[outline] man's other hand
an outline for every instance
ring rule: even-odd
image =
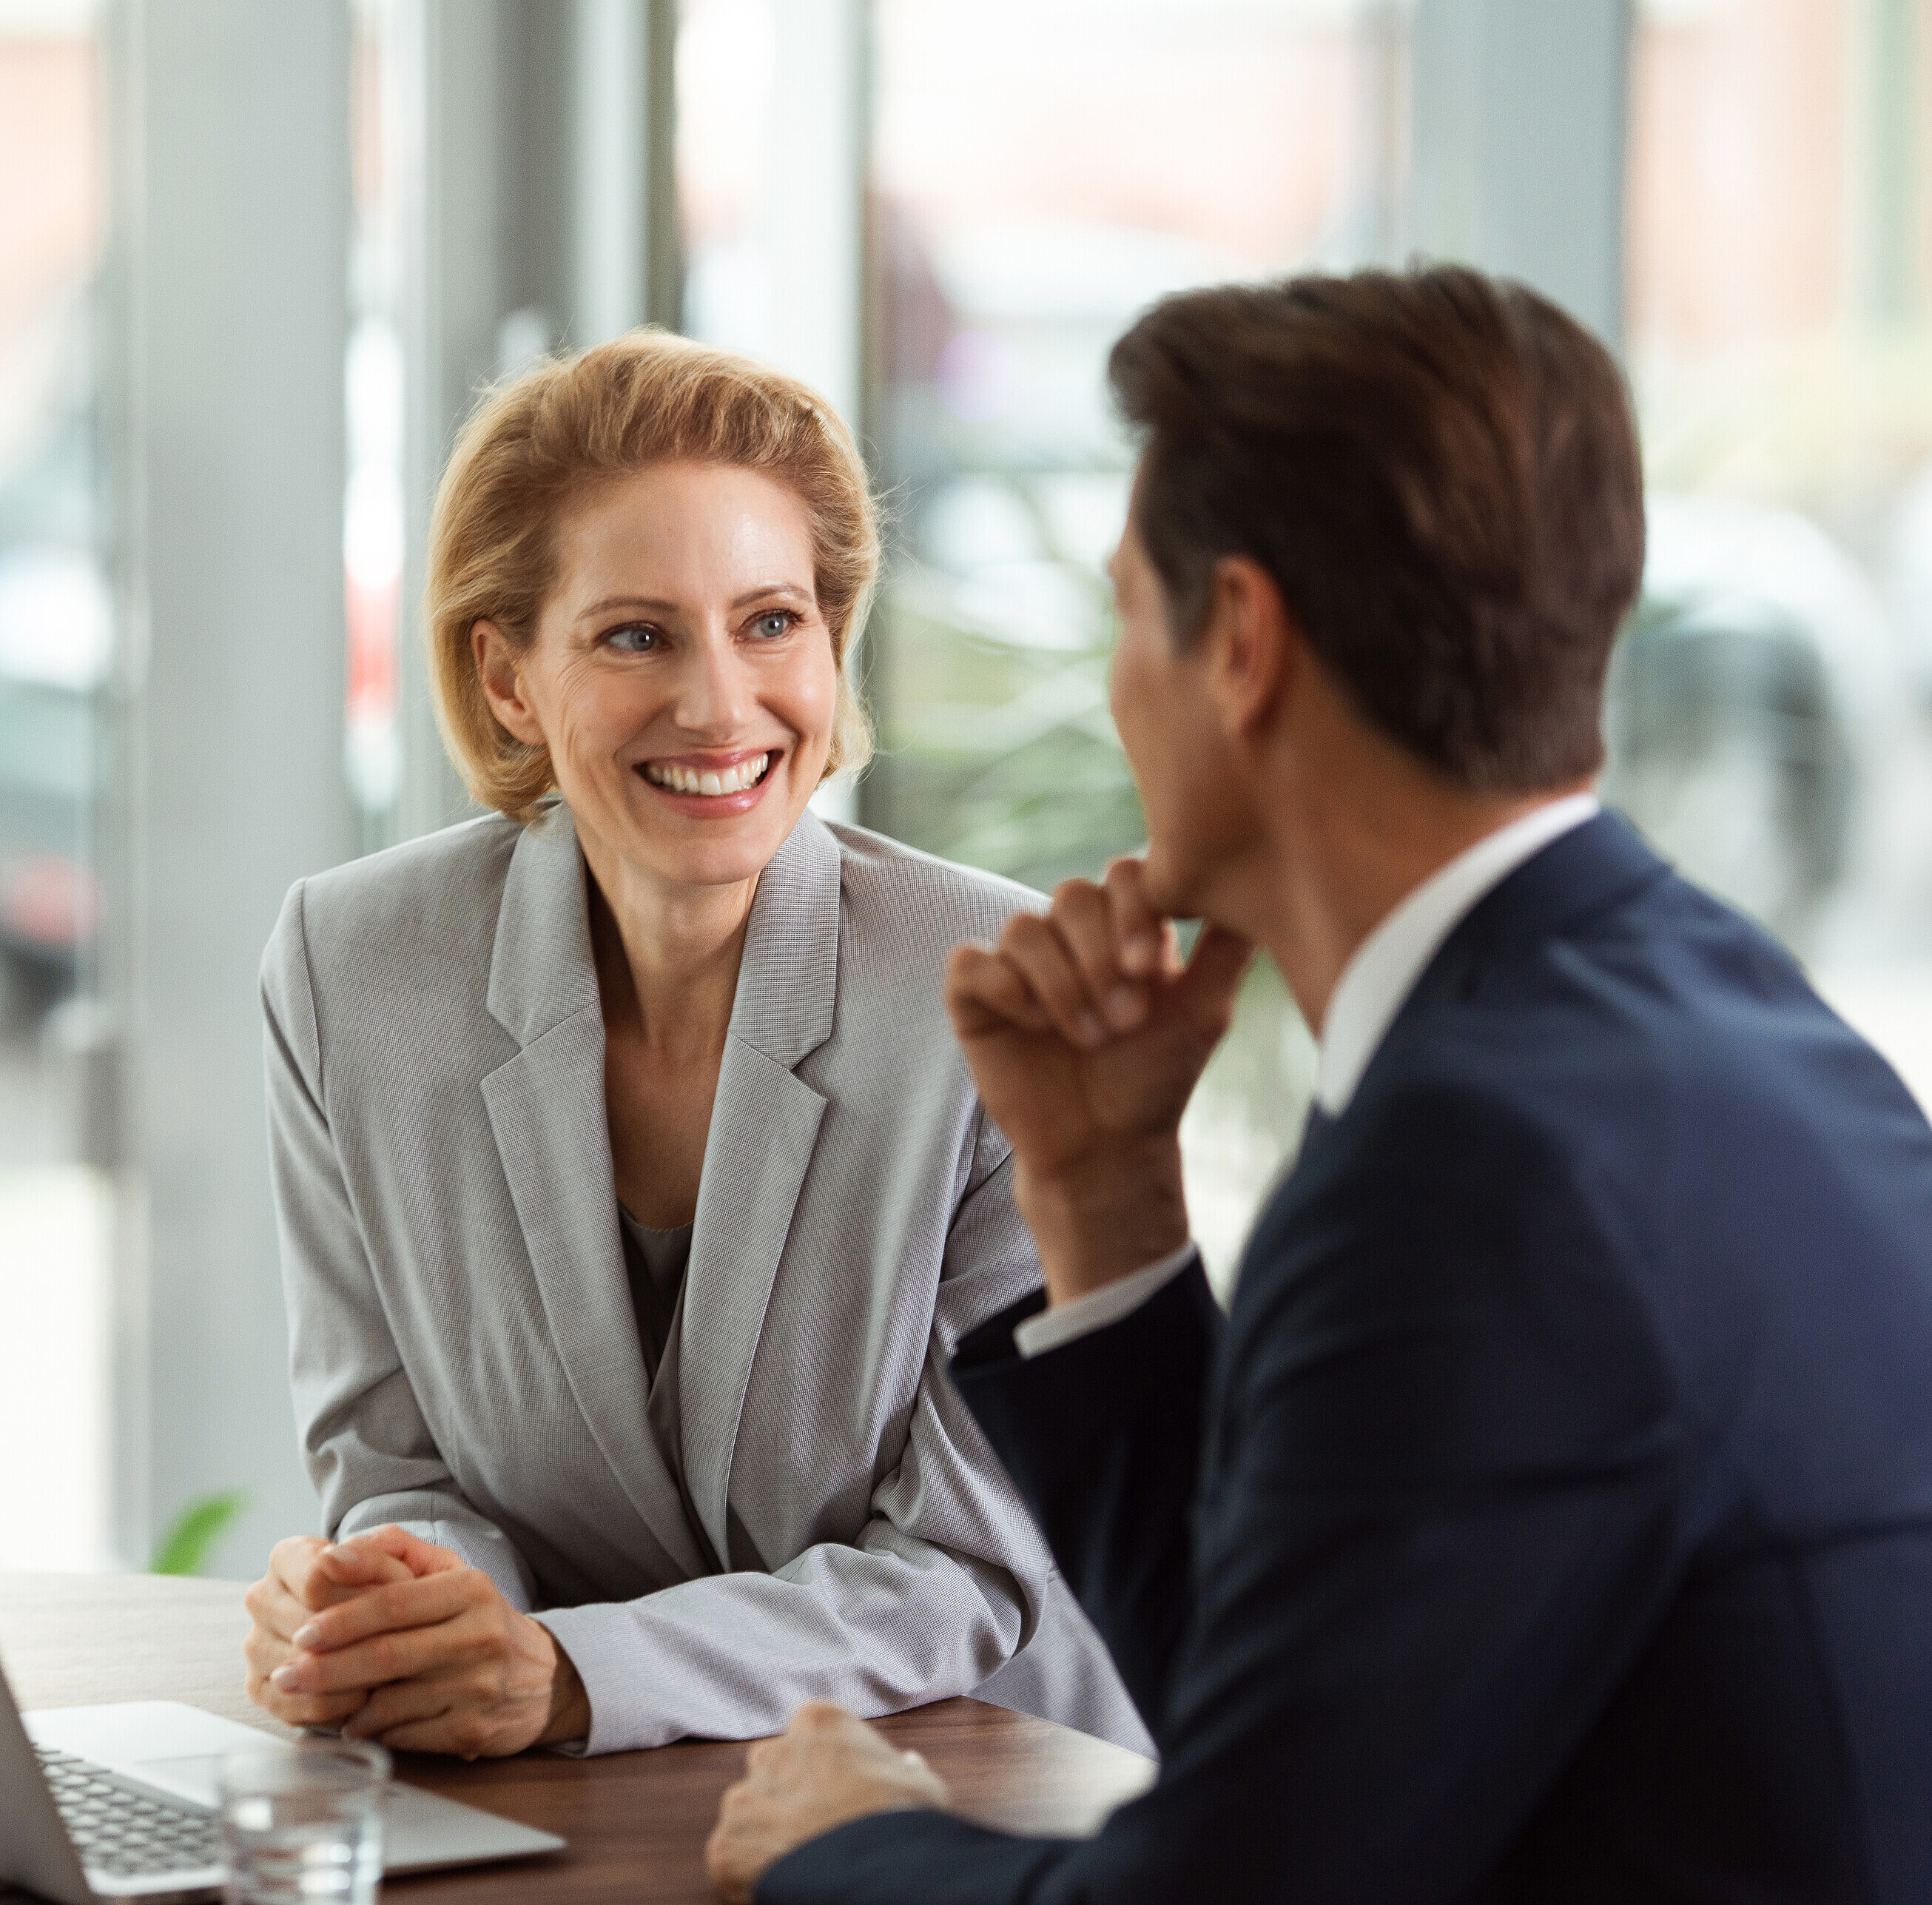
[[[1235,992],[1252,949],[1245,939],[1210,924],[1203,930],[1190,962],[1182,966],[1172,926],[1148,900],[1142,861],[1130,858],[1112,862],[1102,884],[1072,879],[1058,887],[1046,915],[1016,915],[994,948],[970,944],[955,948],[947,970],[946,1003],[988,1111],[1015,1146],[1015,1198],[1039,1245],[1052,1300],[1062,1303],[1139,1269],[1185,1242],[1188,1232],[1180,1179],[1178,1125],[1190,1095],[1231,1018]]]
[[[836,1706],[817,1703],[799,1708],[784,1735],[754,1744],[748,1751],[746,1775],[725,1792],[706,1851],[708,1876],[729,1905],[748,1905],[761,1876],[772,1864],[796,1847],[846,1822],[877,1813],[910,1808],[950,1809],[949,1790],[920,1755],[895,1750],[876,1729]]]

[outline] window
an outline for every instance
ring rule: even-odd
[[[107,1041],[95,995],[106,919],[96,836],[113,626],[100,557],[93,350],[94,289],[104,233],[96,47],[90,10],[78,5],[15,5],[0,16],[0,1567],[83,1567],[97,1564],[105,1549],[107,1300],[111,1198],[106,1173],[93,1167]]]
[[[1634,46],[1628,206],[1630,360],[1646,434],[1651,541],[1644,600],[1614,672],[1609,789],[1688,873],[1763,919],[1809,963],[1822,989],[1932,1103],[1932,4],[1911,0],[1648,0]]]
[[[1177,0],[878,0],[870,203],[873,355],[867,426],[890,515],[891,563],[874,626],[872,686],[883,747],[863,793],[867,821],[917,846],[1045,888],[1136,846],[1144,837],[1138,806],[1106,705],[1112,617],[1102,566],[1124,518],[1132,452],[1109,410],[1103,374],[1108,346],[1142,307],[1172,288],[1386,257],[1396,248],[1407,120],[1405,14],[1391,5]],[[1191,1107],[1185,1132],[1191,1214],[1212,1266],[1225,1275],[1268,1182],[1297,1140],[1312,1076],[1312,1047],[1276,975],[1264,965],[1246,985],[1234,1030]]]

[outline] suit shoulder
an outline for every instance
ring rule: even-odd
[[[1043,910],[1046,900],[1030,888],[997,875],[952,863],[856,826],[834,824],[828,828],[840,847],[842,885],[846,909],[862,922],[876,921],[902,939],[908,935],[946,950],[962,939],[994,938],[1015,912]]]
[[[292,888],[264,958],[264,978],[298,954],[312,972],[326,973],[347,963],[365,972],[404,965],[428,956],[441,966],[478,949],[486,961],[494,938],[506,873],[522,828],[503,816],[490,815],[466,821],[309,876]]]

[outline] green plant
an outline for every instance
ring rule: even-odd
[[[210,1495],[190,1504],[178,1513],[156,1549],[149,1571],[159,1575],[191,1576],[202,1573],[220,1537],[248,1504],[246,1492],[238,1490]]]

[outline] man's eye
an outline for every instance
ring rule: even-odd
[[[656,629],[644,624],[623,627],[610,632],[604,639],[607,645],[621,652],[634,654],[647,652],[658,645],[659,636]]]
[[[796,619],[792,611],[787,610],[776,610],[761,614],[753,623],[753,632],[761,637],[772,638],[782,636],[790,631]]]

